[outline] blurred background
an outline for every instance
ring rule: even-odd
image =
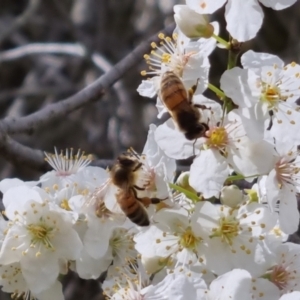
[[[137,45],[173,22],[173,4],[185,4],[182,0],[54,0],[50,1],[34,0],[0,0],[0,117],[20,117],[35,112],[49,104],[67,98],[91,83],[134,49]],[[83,107],[59,120],[48,124],[28,134],[19,134],[12,137],[22,144],[35,149],[52,152],[55,145],[58,149],[70,148],[81,149],[100,159],[113,159],[121,152],[131,146],[140,152],[143,148],[147,135],[149,123],[161,124],[156,118],[155,100],[139,96],[136,90],[142,79],[140,71],[146,69],[146,64],[138,56],[136,65],[112,88],[100,99]],[[243,51],[250,48],[256,51],[267,52],[278,55],[286,62],[295,61],[299,63],[300,43],[300,1],[282,12],[264,8],[265,17],[263,26],[256,39],[243,44]],[[98,283],[91,281],[84,281],[71,274],[64,278],[66,299],[100,299]],[[27,181],[36,179],[42,174],[33,168],[21,165],[16,165],[2,158],[0,144],[0,178],[17,177]],[[227,52],[217,48],[210,58],[212,67],[210,76],[212,83],[218,85],[219,79],[227,64]],[[223,7],[210,18],[219,21],[223,29],[220,35],[226,39],[224,12]],[[26,51],[21,55],[12,57],[7,51],[27,46]],[[57,54],[67,42],[68,47],[63,54]],[[92,55],[98,55],[97,63],[91,59]],[[9,299],[8,295],[1,294],[0,299]],[[54,47],[52,50],[45,46],[50,44]],[[88,50],[83,55],[82,46]],[[51,53],[56,48],[56,54]]]

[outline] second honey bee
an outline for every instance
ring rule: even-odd
[[[140,159],[140,156],[132,150],[132,151],[123,154],[118,157],[116,162],[112,168],[110,172],[111,176],[111,181],[118,189],[116,196],[117,201],[120,207],[126,216],[134,223],[140,226],[148,226],[150,223],[148,215],[144,207],[148,207],[151,204],[156,204],[165,199],[152,198],[146,197],[139,198],[137,194],[137,190],[145,190],[145,187],[140,187],[136,185],[138,173],[139,169],[142,168],[143,164]]]
[[[175,73],[171,71],[166,71],[162,76],[160,87],[160,92],[161,98],[164,104],[165,105],[174,121],[177,125],[179,130],[183,132],[185,136],[188,140],[193,140],[205,136],[206,131],[209,129],[207,124],[200,122],[201,115],[199,109],[202,106],[198,106],[192,103],[192,98],[197,86],[198,85],[193,86],[189,91],[186,90],[183,83],[179,77]]]

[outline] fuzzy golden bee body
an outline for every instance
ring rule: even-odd
[[[151,204],[155,204],[159,203],[162,199],[145,197],[139,198],[137,194],[137,190],[145,190],[145,188],[137,186],[136,183],[139,169],[142,168],[143,164],[135,152],[131,151],[123,154],[118,157],[117,161],[111,170],[111,181],[118,189],[116,196],[117,201],[121,209],[128,218],[134,223],[140,226],[148,226],[150,223],[147,211],[144,209]]]
[[[175,73],[171,71],[166,71],[162,76],[160,87],[160,92],[161,98],[163,102],[177,126],[180,131],[184,133],[185,137],[189,140],[193,140],[204,136],[208,128],[207,124],[200,122],[201,116],[199,109],[203,107],[192,104],[192,98],[197,86],[193,86],[190,91],[186,90],[183,83],[179,77]]]

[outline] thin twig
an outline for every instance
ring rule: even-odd
[[[155,35],[137,47],[110,70],[94,82],[74,95],[57,103],[51,104],[40,110],[27,116],[20,118],[7,118],[2,121],[3,130],[10,134],[13,134],[23,132],[32,132],[37,128],[45,125],[54,120],[56,120],[94,100],[99,100],[107,88],[108,88],[128,72],[128,70],[138,63],[142,58],[144,53],[148,52],[150,42],[154,41],[158,41],[157,35]],[[164,31],[165,34],[170,34],[174,28],[173,24],[167,27]]]
[[[36,10],[40,3],[40,0],[30,0],[26,9],[20,16],[15,19],[11,25],[12,26],[5,27],[4,31],[0,32],[0,44],[15,31],[22,26],[27,23],[32,16],[33,14]]]
[[[7,135],[0,126],[0,151],[1,155],[9,161],[17,165],[26,165],[38,170],[45,170],[46,166],[44,159],[44,155],[42,151],[33,149],[29,147],[23,145],[19,143]]]

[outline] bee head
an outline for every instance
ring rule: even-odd
[[[201,137],[205,137],[205,134],[208,129],[209,131],[209,128],[207,124],[203,123],[198,123],[197,125],[192,128],[192,129],[185,133],[185,137],[189,140],[193,140]]]

